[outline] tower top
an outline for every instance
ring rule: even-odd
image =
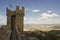
[[[21,9],[19,6],[16,6],[16,8],[13,12],[11,9],[7,8],[6,9],[7,15],[10,15],[20,13],[18,14],[24,13],[25,9],[22,5]]]
[[[25,10],[24,6],[21,7],[21,8],[18,6],[17,5],[15,11],[21,10]],[[12,10],[7,7],[6,9],[7,11],[10,10]]]
[[[19,9],[19,6],[16,6],[16,11],[20,10]]]

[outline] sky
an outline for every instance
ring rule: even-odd
[[[60,0],[0,0],[0,25],[4,25],[7,24],[7,20],[6,16],[7,18],[6,13],[6,9],[7,7],[12,10],[15,10],[16,6],[17,5],[21,7],[24,6],[25,8],[25,13],[24,20],[24,24],[60,24]],[[10,6],[11,3],[12,9]]]

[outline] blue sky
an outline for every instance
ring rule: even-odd
[[[0,22],[1,20],[0,24],[6,24],[6,7],[8,7],[11,9],[15,9],[16,5],[20,6],[20,7],[24,6],[25,7],[25,11],[24,24],[60,24],[60,0],[0,0]],[[12,5],[12,8],[9,7],[9,3]]]

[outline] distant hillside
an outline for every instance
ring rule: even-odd
[[[43,25],[39,24],[41,25],[37,24],[26,24],[25,26],[24,24],[24,29],[25,31],[29,31],[40,30],[45,31],[56,30],[60,30],[60,25],[58,24],[41,24]]]

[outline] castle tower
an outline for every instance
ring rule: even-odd
[[[24,14],[24,8],[23,6],[20,10],[18,5],[17,7],[16,5],[16,10],[15,11],[11,11],[11,10],[7,8],[6,10],[7,14],[6,12],[7,18],[7,26],[11,31],[11,35],[10,40],[18,40],[17,36],[17,32],[23,33],[23,26]]]

